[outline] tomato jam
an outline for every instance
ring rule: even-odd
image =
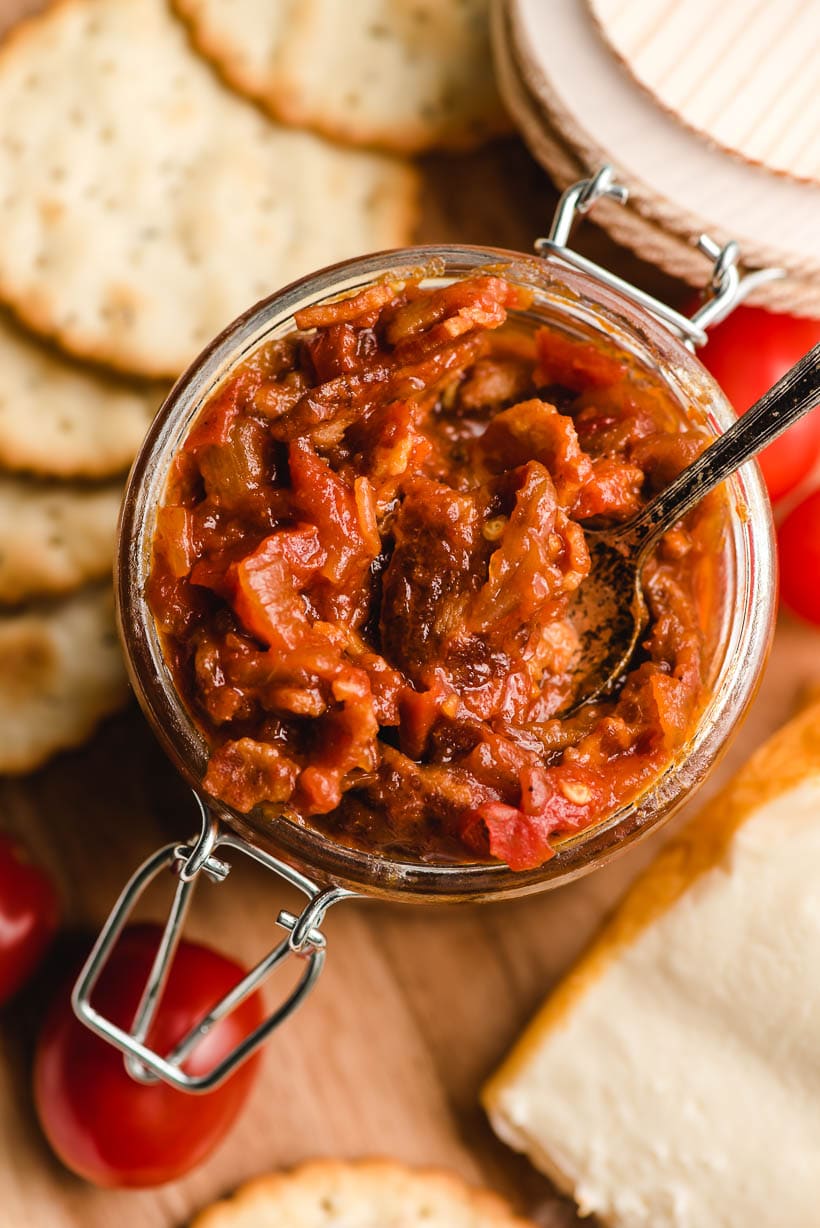
[[[692,731],[705,697],[704,645],[714,610],[722,517],[705,504],[667,534],[644,572],[651,621],[637,656],[614,696],[561,716],[571,705],[580,641],[572,616],[573,596],[590,571],[584,527],[625,521],[693,459],[708,441],[704,431],[685,419],[662,384],[620,354],[547,328],[524,327],[527,295],[500,277],[482,275],[433,290],[411,282],[374,284],[357,295],[300,311],[294,333],[260,347],[206,403],[177,457],[157,516],[148,597],[178,690],[211,747],[204,789],[239,812],[265,805],[346,844],[402,859],[452,861],[502,860],[515,870],[537,867],[552,855],[554,838],[592,825],[638,795],[667,767]]]

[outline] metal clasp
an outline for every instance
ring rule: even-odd
[[[185,844],[168,844],[143,863],[125,886],[90,952],[72,993],[72,1006],[79,1020],[123,1053],[128,1071],[135,1079],[148,1084],[160,1079],[186,1092],[205,1093],[222,1083],[300,1005],[317,980],[325,959],[326,939],[320,927],[329,908],[343,899],[358,898],[355,893],[336,886],[323,888],[292,867],[222,828],[195,793],[203,824],[199,836]],[[225,850],[234,850],[260,863],[308,896],[308,902],[298,916],[286,911],[279,912],[276,923],[288,933],[231,991],[218,1001],[166,1055],[157,1053],[145,1043],[165,988],[194,889],[202,875],[214,882],[225,881],[232,865],[217,854]],[[130,1030],[121,1028],[93,1008],[91,997],[110,955],[137,902],[152,881],[168,868],[178,879],[167,921]],[[210,1029],[256,990],[288,956],[300,959],[305,966],[295,986],[282,1003],[228,1055],[206,1072],[193,1077],[181,1067]]]
[[[581,255],[567,245],[576,217],[587,213],[599,199],[607,197],[622,205],[627,204],[629,189],[616,181],[613,167],[604,164],[591,178],[578,181],[564,192],[559,201],[548,237],[535,240],[535,251],[544,258],[553,258],[591,275],[643,307],[680,337],[689,349],[694,349],[707,341],[706,329],[724,318],[760,284],[785,277],[785,270],[778,268],[764,268],[741,273],[739,268],[740,248],[734,240],[722,247],[707,235],[698,236],[697,247],[713,264],[705,301],[690,318]]]

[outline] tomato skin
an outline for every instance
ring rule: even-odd
[[[120,1052],[86,1028],[71,1011],[69,981],[56,996],[38,1040],[34,1068],[34,1099],[41,1126],[54,1151],[68,1168],[96,1185],[137,1187],[157,1185],[175,1179],[202,1161],[218,1144],[236,1118],[253,1085],[259,1058],[251,1058],[214,1092],[191,1095],[161,1082],[146,1087],[128,1076]],[[157,1052],[167,1052],[213,1004],[243,976],[243,968],[206,947],[184,941],[180,944],[148,1042]],[[127,1028],[132,1022],[162,931],[155,925],[137,925],[126,928],[110,959],[93,994],[93,1005],[116,1024]],[[262,1001],[257,992],[217,1025],[194,1050],[184,1068],[194,1074],[208,1070],[263,1020]]]
[[[791,367],[820,340],[820,321],[773,313],[760,308],[740,305],[722,322],[708,330],[708,343],[699,353],[700,359],[725,392],[737,413],[744,413]],[[770,496],[774,503],[786,496],[807,477],[820,457],[820,413],[815,409],[788,430],[758,457]]]
[[[45,871],[31,862],[23,846],[7,834],[0,834],[0,1006],[8,1000],[28,979],[42,958],[56,931],[59,918],[59,905],[55,887]]]
[[[781,596],[785,605],[796,614],[811,623],[820,626],[820,489],[816,489],[792,509],[781,524],[778,532],[781,578],[780,582]]]

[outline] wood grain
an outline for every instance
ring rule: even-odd
[[[729,155],[682,124],[650,99],[644,89],[627,73],[597,31],[586,4],[570,0],[553,0],[548,7],[539,0],[497,0],[494,10],[502,36],[501,53],[510,62],[512,86],[501,79],[501,93],[529,143],[549,171],[562,172],[549,146],[559,141],[585,169],[611,162],[631,190],[627,209],[598,210],[602,222],[620,239],[695,285],[702,275],[694,241],[704,231],[721,244],[737,240],[748,268],[783,267],[787,276],[756,287],[749,300],[772,309],[806,315],[820,315],[820,230],[816,227],[820,185],[791,179]],[[647,222],[653,250],[647,247],[640,222]],[[518,96],[528,95],[525,108]]]
[[[252,1175],[315,1155],[351,1156],[388,1155],[410,1162],[443,1164],[508,1196],[546,1228],[565,1228],[580,1221],[544,1179],[494,1138],[477,1103],[477,1091],[546,992],[581,949],[628,882],[658,847],[659,836],[605,870],[564,890],[521,902],[446,910],[359,903],[342,906],[327,921],[329,952],[326,970],[310,1002],[277,1033],[264,1055],[261,1076],[247,1111],[213,1158],[185,1180],[149,1192],[98,1191],[70,1176],[50,1154],[34,1121],[29,1092],[31,1047],[52,983],[65,975],[77,935],[89,935],[105,917],[120,884],[142,858],[167,839],[188,835],[195,820],[190,798],[160,753],[137,710],[108,724],[88,748],[58,759],[31,779],[0,784],[0,825],[19,832],[60,881],[69,931],[32,990],[5,1010],[0,1026],[0,1223],[6,1228],[170,1228],[185,1224],[193,1211]],[[467,159],[435,158],[426,163],[427,199],[421,238],[490,243],[528,249],[535,234],[544,232],[556,197],[553,190],[519,144],[508,141]],[[249,962],[276,941],[275,914],[288,900],[260,869],[238,864],[225,885],[201,887],[193,909],[189,932]],[[783,624],[760,697],[718,776],[723,776],[789,714],[798,684],[809,675],[820,679],[816,635],[793,624]],[[590,226],[580,239],[586,252],[657,292],[680,296],[677,286],[620,252]],[[0,12],[5,25],[29,7],[23,0],[4,0]],[[161,917],[164,899],[147,900],[144,915]]]
[[[734,154],[769,170],[820,183],[820,110],[817,106],[816,62],[820,53],[820,8],[797,1],[749,5],[748,0],[724,0],[717,11],[711,0],[665,0],[661,5],[639,0],[586,0],[600,33],[625,67],[654,100],[695,131]]]

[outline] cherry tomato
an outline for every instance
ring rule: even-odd
[[[792,611],[808,621],[820,626],[820,489],[816,489],[795,506],[781,524],[778,534],[781,576],[781,595],[784,602]]]
[[[43,870],[31,862],[23,846],[6,834],[0,834],[0,1006],[13,995],[31,975],[51,941],[58,925],[58,902],[56,892],[51,880]]]
[[[192,1095],[160,1082],[145,1086],[128,1076],[121,1053],[78,1022],[70,1006],[70,982],[54,1001],[37,1044],[34,1068],[34,1102],[46,1138],[65,1165],[87,1180],[103,1186],[151,1186],[175,1179],[202,1161],[219,1143],[237,1116],[253,1084],[258,1058],[251,1058],[214,1092]],[[239,981],[244,972],[236,963],[206,947],[181,941],[148,1041],[157,1052],[168,1052],[219,998]],[[94,1005],[118,1026],[131,1026],[160,937],[160,928],[151,924],[127,927],[111,956],[92,997]],[[204,1073],[262,1021],[262,1002],[256,993],[214,1027],[193,1051],[184,1068],[191,1074]]]
[[[737,413],[743,413],[771,387],[777,380],[820,340],[820,320],[810,320],[741,305],[724,321],[708,331],[708,344],[698,353],[701,360],[725,392]],[[763,452],[759,458],[771,499],[775,503],[796,487],[811,471],[820,458],[820,413],[815,409],[793,426]]]

